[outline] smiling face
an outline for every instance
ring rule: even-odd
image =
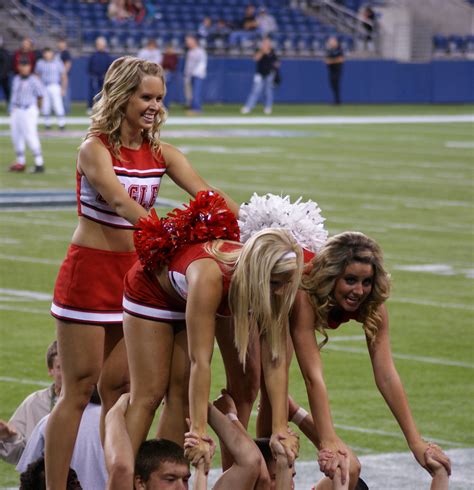
[[[338,306],[344,310],[350,312],[356,311],[367,298],[372,291],[374,271],[372,265],[360,262],[351,262],[345,269],[343,274],[336,282],[333,295]]]
[[[162,103],[164,95],[164,86],[160,77],[147,75],[143,78],[138,88],[130,98],[127,104],[124,119],[130,128],[142,130],[143,129],[147,130],[151,129]]]

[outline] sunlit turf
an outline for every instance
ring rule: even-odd
[[[240,202],[247,200],[254,191],[290,194],[294,199],[301,195],[319,202],[331,234],[351,229],[361,231],[376,239],[384,250],[387,267],[392,272],[393,290],[389,304],[392,343],[395,359],[421,432],[430,438],[446,441],[444,448],[473,446],[473,407],[473,245],[472,238],[473,170],[472,125],[467,123],[443,124],[296,126],[276,128],[297,133],[255,136],[250,127],[248,135],[218,137],[218,127],[214,138],[187,137],[185,127],[163,132],[163,139],[185,150],[191,162],[201,175]],[[351,322],[336,332],[322,354],[335,423],[340,426],[339,434],[360,453],[407,450],[401,432],[375,387],[360,325]],[[75,208],[0,212],[0,288],[52,293],[55,277],[76,222]],[[16,300],[3,291],[0,306],[0,377],[47,381],[43,355],[54,335],[54,323],[48,312],[49,301]],[[47,172],[41,175],[9,174],[5,170],[14,157],[9,138],[0,136],[0,189],[75,189],[75,156],[80,137],[42,139]],[[470,106],[281,106],[274,111],[286,115],[447,114],[473,112]],[[21,400],[38,386],[0,380],[0,417],[7,420]],[[290,392],[307,408],[305,389],[296,363],[292,366]],[[214,359],[212,397],[217,395],[225,380],[218,351]],[[188,197],[166,178],[159,195],[181,201]],[[3,462],[0,466],[0,487],[17,482],[14,470]],[[239,107],[209,107],[211,115],[233,115]],[[301,460],[314,457],[314,449],[302,438]],[[427,266],[427,272],[405,270],[414,266]],[[74,115],[83,115],[84,107],[75,106]],[[175,107],[170,114],[183,115],[182,108]],[[337,341],[341,335],[352,339]],[[388,435],[370,431],[385,431]]]

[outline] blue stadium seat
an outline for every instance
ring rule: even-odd
[[[321,55],[320,54],[324,53],[325,49],[326,35],[321,33],[313,35],[311,43],[313,53]]]
[[[458,35],[452,35],[448,37],[449,50],[451,54],[462,54],[464,51],[465,46],[464,45],[464,39],[462,36]]]
[[[446,36],[438,34],[434,36],[433,37],[433,48],[434,54],[446,54],[449,50],[448,40]]]
[[[348,52],[353,51],[354,47],[354,41],[352,35],[343,34],[338,36],[338,39],[341,46],[344,52]]]
[[[464,39],[465,47],[465,51],[470,55],[474,55],[474,35],[466,35]],[[472,0],[473,6],[474,4],[474,0]]]
[[[296,43],[297,49],[299,54],[305,54],[309,55],[312,51],[312,41],[313,37],[311,34],[305,33],[300,33],[298,37],[296,39]]]

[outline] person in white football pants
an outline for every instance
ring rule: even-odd
[[[10,105],[11,116],[10,120],[11,130],[11,136],[16,156],[16,162],[11,165],[9,170],[13,172],[23,172],[26,166],[25,145],[27,144],[33,154],[35,166],[33,172],[40,173],[44,171],[42,152],[37,128],[39,111],[39,107],[43,98],[45,93],[45,89],[41,81],[35,76],[31,74],[31,61],[27,58],[21,58],[18,66],[19,74],[14,77],[12,85],[12,89]]]
[[[46,129],[51,129],[51,119],[50,117],[52,109],[57,117],[59,129],[65,130],[65,111],[62,97],[65,94],[67,86],[67,73],[64,64],[61,59],[55,57],[52,48],[46,47],[43,51],[43,57],[36,63],[35,72],[39,77],[46,88],[45,97],[42,108],[42,114],[45,119],[45,125]]]

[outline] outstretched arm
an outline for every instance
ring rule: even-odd
[[[261,351],[262,369],[268,396],[272,410],[272,433],[270,441],[270,445],[275,457],[281,452],[282,447],[286,455],[288,466],[292,466],[298,455],[299,449],[299,442],[296,434],[289,431],[288,424],[288,372],[286,355],[286,351],[277,359],[272,359],[271,351],[266,339],[263,335],[261,338]],[[287,346],[286,332],[284,331],[281,345]]]
[[[427,442],[423,440],[416,426],[403,385],[394,364],[392,356],[389,335],[389,328],[388,313],[385,305],[380,306],[380,312],[382,316],[382,324],[379,329],[374,343],[367,341],[372,364],[376,385],[396,419],[405,437],[410,448],[419,464],[431,473],[431,472],[425,461],[425,453],[429,446]],[[437,446],[434,455],[435,459],[443,464],[448,474],[451,474],[451,465],[449,459]]]
[[[323,367],[319,349],[315,335],[314,327],[315,321],[313,310],[307,294],[300,290],[297,295],[290,320],[290,332],[297,359],[305,382],[314,428],[311,439],[320,450],[327,449],[346,457],[349,453],[349,449],[336,434],[331,414],[328,395],[323,375]],[[342,457],[336,460],[341,467],[342,483],[345,484],[346,466],[346,458]],[[333,478],[335,473],[334,465],[324,465],[320,468],[328,476]]]
[[[170,178],[180,187],[194,198],[199,191],[206,190],[214,190],[225,199],[229,208],[237,218],[239,212],[239,208],[238,204],[222,191],[208,184],[194,169],[189,162],[184,154],[172,145],[166,143],[162,143],[161,147],[167,166],[167,172]]]
[[[188,295],[186,309],[186,318],[188,342],[188,349],[190,361],[189,402],[191,424],[190,431],[199,437],[199,444],[187,449],[185,453],[189,460],[195,465],[204,457],[205,471],[209,470],[211,457],[209,444],[206,440],[207,434],[207,416],[211,379],[211,363],[214,345],[215,329],[215,316],[222,297],[222,274],[214,259],[203,259],[194,262],[187,268],[186,277],[188,284]]]
[[[105,462],[109,477],[107,484],[107,490],[130,490],[133,486],[134,464],[134,455],[130,439],[126,428],[125,417],[131,395],[128,393],[122,395],[113,407],[109,411],[106,416],[105,423],[105,429],[104,452]]]
[[[303,291],[299,291],[296,298],[290,321],[290,332],[295,352],[305,383],[313,421],[316,432],[313,436],[318,449],[326,448],[336,451],[340,450],[345,451],[346,447],[336,434],[331,414],[328,395],[323,375],[323,367],[319,347],[316,340],[314,327],[315,321],[313,310],[307,294]]]

